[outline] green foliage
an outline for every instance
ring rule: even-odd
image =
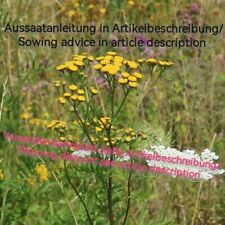
[[[45,126],[39,126],[45,119],[49,124],[53,120],[66,121],[69,125],[68,133],[74,137],[76,142],[89,142],[83,130],[74,123],[74,112],[67,108],[66,110],[57,103],[58,93],[52,85],[54,80],[67,78],[68,83],[81,81],[65,73],[61,76],[55,71],[55,66],[69,59],[72,54],[87,52],[95,57],[105,54],[111,48],[77,49],[18,48],[17,35],[6,35],[1,28],[0,35],[0,110],[2,114],[0,122],[0,225],[22,225],[26,224],[49,225],[73,224],[78,225],[87,225],[88,221],[83,205],[66,178],[62,161],[52,161],[48,159],[19,156],[17,152],[17,144],[5,142],[3,136],[4,131],[22,135],[44,137],[52,139],[64,138],[65,130],[53,130],[59,132],[54,133]],[[208,42],[210,47],[203,49],[133,49],[113,49],[125,58],[133,60],[140,58],[170,59],[176,64],[157,79],[151,72],[151,67],[140,67],[144,77],[140,91],[131,92],[121,111],[113,121],[113,125],[118,125],[117,129],[131,127],[138,131],[144,131],[147,135],[147,139],[137,139],[131,146],[133,150],[147,148],[152,145],[171,145],[177,148],[193,148],[200,149],[211,146],[220,157],[219,163],[223,166],[225,142],[224,130],[225,124],[225,88],[224,57],[223,36],[209,36],[204,37]],[[182,24],[185,16],[192,22],[208,24],[218,24],[224,22],[224,2],[214,1],[143,1],[110,1],[106,4],[99,1],[80,1],[80,8],[74,7],[74,1],[10,1],[0,0],[0,25],[2,29],[7,22],[16,23],[67,23],[86,24],[92,22],[112,25],[116,22],[141,24],[149,22],[153,25],[173,23]],[[196,205],[199,184],[189,180],[175,179],[155,174],[132,172],[130,185],[131,191],[131,204],[126,225],[136,225],[221,224],[225,224],[224,177],[220,176],[209,182],[204,182],[199,201]],[[68,173],[73,184],[85,202],[95,225],[109,224],[108,213],[107,184],[109,175],[112,175],[112,201],[115,225],[123,223],[128,200],[127,185],[130,171],[117,168],[110,169],[92,165],[78,165],[67,162]],[[40,163],[46,166],[48,173],[48,180],[42,182],[34,167]],[[111,114],[110,96],[106,88],[101,95],[106,106],[107,114]],[[120,89],[114,103],[115,109],[119,107],[124,93]],[[94,101],[96,115],[105,116],[99,103]],[[59,149],[34,145],[33,148],[45,151],[59,151]],[[126,143],[119,143],[118,146],[127,151],[130,146]],[[90,66],[83,72],[89,76],[94,72]],[[7,76],[6,94],[3,99],[3,86]],[[27,111],[31,117],[27,120],[20,118]],[[67,16],[70,11],[75,9],[75,16]],[[154,37],[158,34],[150,34],[139,38]],[[105,146],[106,142],[102,141],[97,146]],[[196,217],[193,223],[193,217],[196,206]],[[32,124],[29,120],[40,118]],[[91,121],[93,114],[89,114],[88,120]],[[57,34],[60,40],[64,34]],[[110,34],[106,34],[107,39],[112,38]],[[100,140],[103,135],[96,134]],[[39,33],[33,35],[39,38]],[[94,8],[89,7],[93,2]],[[86,112],[84,106],[81,111]]]

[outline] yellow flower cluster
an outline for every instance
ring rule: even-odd
[[[157,60],[154,58],[150,58],[146,60],[144,60],[144,61],[151,65],[157,65],[167,67],[173,65],[174,63],[170,61],[165,61]]]
[[[73,102],[85,102],[87,100],[86,97],[88,94],[89,92],[91,96],[98,94],[98,92],[96,88],[94,87],[89,87],[88,91],[83,90],[85,89],[80,88],[75,84],[70,84],[69,86],[68,84],[67,90],[65,87],[64,90],[63,96],[59,97],[58,100],[61,104],[66,104],[66,103],[68,100],[71,104],[71,106]],[[59,81],[55,81],[55,83],[57,82],[61,82]]]
[[[70,135],[66,135],[65,137],[65,141],[74,142],[76,142],[78,138],[75,136]],[[61,138],[62,138],[62,137],[61,136]]]
[[[121,144],[123,143],[130,144],[135,141],[136,141],[139,137],[141,141],[142,140],[147,139],[147,135],[145,132],[141,131],[135,131],[134,129],[130,128],[117,129],[113,127],[111,133],[112,131],[112,136],[109,141],[109,138],[104,136],[100,136],[100,139],[104,142],[106,146],[110,146],[110,141],[114,147],[115,146],[120,143]]]
[[[63,64],[60,65],[56,67],[56,70],[60,71],[65,70],[71,71],[74,72],[78,71],[78,70],[83,68],[85,66],[86,62],[86,59],[89,63],[89,61],[93,61],[94,59],[94,57],[84,53],[83,55],[74,55],[73,60],[67,61]]]
[[[49,174],[48,176],[48,170],[46,166],[43,164],[39,164],[41,165],[36,165],[35,170],[37,174],[38,175],[41,182],[43,181],[47,181],[48,179]]]
[[[89,61],[87,62],[93,61],[92,66],[94,70],[99,72],[99,74],[109,81],[113,76],[115,80],[116,79],[119,84],[126,88],[136,88],[141,80],[144,76],[139,70],[141,65],[145,64],[153,66],[157,66],[162,69],[169,66],[173,65],[173,62],[167,61],[157,60],[153,58],[145,59],[139,59],[135,61],[128,60],[120,56],[116,54],[118,53],[110,51],[112,52],[107,52],[107,54],[103,56],[99,56],[95,58],[93,56],[86,54],[79,55],[75,55],[73,61],[68,61],[63,64],[58,66],[56,70],[61,70],[68,69],[73,71],[77,71],[79,67],[83,67],[86,65],[85,60]],[[85,101],[85,97],[80,97],[76,95],[72,97],[69,93],[65,93],[64,96],[59,98],[60,104],[65,104],[66,100],[64,97],[69,97],[73,100]],[[67,83],[59,81],[55,81],[55,86],[58,87]],[[74,91],[77,90],[76,85],[71,85],[70,90]],[[97,94],[97,89],[93,89],[92,94]],[[84,73],[79,73],[82,74]]]
[[[144,76],[140,73],[136,72],[134,72],[131,74],[127,72],[123,72],[121,73],[122,77],[117,81],[121,84],[124,85],[128,84],[130,87],[135,88],[137,87],[137,83],[138,79],[140,79]]]
[[[61,129],[65,129],[67,127],[67,123],[59,120],[53,120],[45,126],[48,128],[53,129],[58,129],[56,130]]]
[[[78,0],[73,0],[75,1],[64,1],[62,4],[61,9],[61,13],[63,16],[67,16],[71,19],[75,21],[76,23],[80,23],[90,21],[97,21],[103,16],[106,14],[107,10],[106,6],[105,1],[99,0],[90,0],[83,2],[82,2]],[[81,7],[85,7],[85,14]]]
[[[77,24],[86,24],[90,21],[97,21],[101,20],[104,15],[104,19],[110,21],[115,18],[115,14],[118,17],[122,16],[125,11],[128,18],[128,20],[134,17],[134,14],[137,15],[139,20],[141,19],[138,17],[148,18],[154,14],[161,16],[161,11],[157,9],[163,5],[161,2],[151,3],[151,7],[155,10],[149,10],[149,5],[145,1],[131,0],[122,1],[118,1],[119,7],[112,7],[116,3],[112,1],[100,0],[88,0],[84,1],[79,0],[75,0],[71,1],[62,1],[60,13],[63,16],[68,18],[73,21]]]
[[[85,92],[85,90],[78,88],[78,86],[74,84],[72,84],[68,86],[68,91],[65,92],[62,97],[59,97],[58,100],[61,104],[65,104],[66,102],[66,100],[73,101],[83,102],[86,101]]]
[[[54,83],[55,87],[60,88],[58,87],[64,86],[68,83],[65,81],[56,80],[55,82],[54,80]]]
[[[131,87],[132,88],[136,88],[138,84],[138,80],[142,78],[144,76],[135,69],[138,69],[139,65],[137,62],[124,59],[123,57],[117,55],[116,52],[107,52],[106,56],[101,56],[96,58],[97,64],[95,64],[92,68],[98,71],[102,74],[107,76],[111,76],[118,75],[120,76],[115,78],[117,79],[119,84],[123,85],[127,85],[127,88]]]
[[[93,120],[96,125],[96,129],[95,127],[96,132],[101,132],[106,128],[110,126],[111,122],[111,118],[109,117],[101,117],[99,120],[95,118]]]
[[[141,138],[141,140],[143,140],[147,138],[147,134],[145,132],[141,131],[134,130],[133,128],[126,128],[118,130],[118,134],[117,132],[118,137],[120,137],[119,141],[120,140],[122,142],[130,143],[131,142],[137,140],[137,138]]]
[[[106,117],[106,116],[99,119],[95,118],[93,120],[95,128],[96,134],[97,134],[97,138],[92,137],[92,141],[94,142],[98,142],[99,141],[105,143],[106,146],[110,146],[110,141],[114,147],[115,146],[119,143],[131,143],[137,140],[137,138],[141,138],[139,139],[142,140],[147,139],[147,135],[146,133],[142,131],[138,131],[131,128],[125,128],[119,129],[113,125],[112,124],[112,120],[110,117]],[[105,132],[110,126],[111,136],[109,140],[109,137],[107,136],[107,132]]]
[[[65,129],[67,128],[67,123],[63,121],[57,120],[52,120],[50,121],[45,119],[35,118],[30,117],[26,120],[28,120],[29,124],[36,126],[41,126],[46,127],[50,129],[55,129],[57,130],[62,129],[60,130]]]
[[[117,138],[111,137],[109,141],[109,138],[107,137],[102,137],[103,143],[104,141],[106,146],[110,146],[110,142],[111,142],[114,147],[115,145],[117,140],[115,139]]]

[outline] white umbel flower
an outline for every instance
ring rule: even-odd
[[[188,149],[181,151],[173,148],[160,145],[158,146],[151,146],[149,151],[146,149],[140,152],[139,150],[140,156],[134,156],[135,157],[143,159],[143,154],[147,165],[150,169],[151,172],[155,172],[162,173],[169,175],[173,177],[177,177],[181,176],[190,178],[195,179],[200,179],[207,180],[212,179],[216,175],[225,173],[224,169],[219,168],[219,164],[214,161],[219,160],[219,156],[215,153],[208,149],[203,150],[201,154],[197,154],[195,150]],[[78,150],[72,153],[73,156],[84,157],[90,157],[92,150]],[[131,153],[128,152],[121,155],[116,155],[115,160],[118,161],[130,161],[132,156]],[[107,156],[107,151],[102,154],[103,157]]]
[[[131,159],[129,155],[125,153],[122,155],[123,156],[116,159],[119,161],[129,161]]]
[[[71,154],[74,156],[83,157],[90,156],[91,155],[91,151],[83,150],[78,150],[76,151],[75,151]]]
[[[199,156],[194,150],[189,150],[189,149],[181,151],[177,150],[177,149],[160,145],[161,146],[152,146],[151,149],[153,150],[144,150],[146,156],[156,156],[149,160],[146,160],[147,164],[150,168],[158,168],[158,173],[162,167],[163,173],[170,175],[174,177],[183,176],[191,178],[198,179],[208,180],[212,178],[218,174],[224,174],[225,170],[219,168],[219,164],[214,161],[220,158],[213,152],[209,149],[205,149]],[[169,171],[168,173],[164,171]]]

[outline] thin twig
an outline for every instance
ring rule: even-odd
[[[92,225],[93,225],[92,219],[91,219],[89,211],[84,201],[74,185],[73,184],[68,174],[66,163],[64,160],[64,169],[66,177],[69,183],[75,192],[82,204],[84,208],[87,215],[89,224]]]
[[[126,212],[123,224],[124,225],[126,224],[127,219],[130,207],[131,195],[131,190],[130,186],[132,171],[132,158],[131,160],[131,168],[129,174],[127,188],[128,192],[128,196],[127,205]]]
[[[95,79],[96,86],[98,91],[98,95],[100,100],[101,105],[104,115],[105,116],[106,116],[106,112],[105,107],[103,102],[103,98],[102,98],[100,90],[96,77],[94,77]]]
[[[122,101],[122,102],[114,116],[115,117],[118,115],[122,108],[127,97],[129,93],[129,91],[127,91]]]
[[[112,204],[112,172],[111,170],[108,176],[108,188],[107,192],[108,202],[108,207],[109,215],[110,225],[114,225],[113,207]],[[111,138],[111,125],[110,125],[107,131],[107,135],[109,139],[110,148],[113,150],[113,146]],[[111,163],[113,159],[113,154],[111,150],[110,157],[110,171],[111,169]]]

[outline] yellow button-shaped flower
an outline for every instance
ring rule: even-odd
[[[129,136],[127,136],[125,140],[128,142],[132,141],[132,138]]]
[[[98,70],[102,68],[103,66],[101,64],[97,64],[93,66],[93,69]]]
[[[101,70],[103,73],[108,72],[109,68],[108,65],[106,65],[102,67]]]
[[[129,86],[135,88],[137,87],[137,82],[129,82]]]
[[[133,69],[135,69],[139,66],[138,65],[136,62],[132,61],[127,61],[128,66]]]
[[[150,58],[147,60],[146,61],[153,64],[157,64],[157,60],[153,58]]]
[[[113,59],[113,56],[109,55],[107,55],[103,58],[106,60],[110,60],[109,61]]]
[[[168,63],[165,61],[160,61],[162,60],[158,61],[158,64],[164,66]]]
[[[76,11],[74,10],[70,10],[68,14],[69,14],[69,17],[72,17],[76,15]]]
[[[81,61],[74,61],[74,64],[78,66],[84,66],[84,63]]]
[[[84,102],[86,100],[85,96],[80,95],[79,97],[78,95],[78,99],[80,102]]]
[[[68,61],[66,61],[65,64],[68,68],[70,65],[74,65],[74,61],[70,60]]]
[[[64,65],[60,65],[56,67],[56,70],[60,71],[61,70],[65,69],[67,67]]]
[[[137,80],[138,79],[134,76],[129,76],[128,79],[129,81],[136,82]]]
[[[85,93],[86,92],[82,89],[80,89],[76,92],[79,92],[77,93],[81,95]]]
[[[71,95],[71,93],[65,92],[64,95],[64,97],[70,97]]]
[[[128,83],[128,79],[121,78],[117,81],[121,84],[125,84]]]
[[[98,57],[97,56],[96,60],[99,61],[103,60],[105,58],[102,56]]]
[[[94,93],[94,95],[98,93],[97,89],[96,89],[92,87],[90,89],[92,93],[93,95]]]
[[[169,61],[167,61],[166,64],[166,66],[170,66],[174,64],[173,62]]]
[[[62,141],[65,141],[66,140],[65,137],[60,136],[62,137],[58,138]]]
[[[115,56],[114,59],[115,62],[123,62],[124,58],[123,60],[123,57],[119,56]]]
[[[111,51],[107,52],[107,55],[111,55],[112,56],[116,55],[116,52],[109,52]]]
[[[48,171],[47,167],[43,164],[39,165],[36,165],[35,170],[37,174],[38,175],[40,180],[43,181],[47,181],[48,179]]]
[[[65,104],[66,102],[65,98],[61,97],[58,98],[58,99],[61,104]]]
[[[27,112],[25,112],[21,114],[21,118],[24,119],[29,119],[31,116],[31,114]]]
[[[121,66],[122,68],[122,63],[117,61],[116,61],[112,64],[120,68]]]
[[[78,55],[74,57],[74,60],[81,61],[82,61],[87,57],[83,55]]]
[[[97,126],[95,130],[97,131],[95,132],[101,132],[102,130],[102,128],[98,127]]]
[[[60,87],[62,85],[60,83],[56,83],[54,84],[56,87]]]
[[[125,78],[127,78],[131,75],[127,72],[122,72],[122,76]]]
[[[93,61],[94,59],[94,57],[93,56],[89,56],[86,58],[90,61]]]
[[[101,123],[106,124],[107,120],[106,121],[105,117],[101,117],[103,118],[100,118],[100,122],[98,123],[103,124]]]
[[[74,65],[70,65],[69,64],[68,69],[74,72],[78,70],[78,67]]]
[[[70,98],[75,101],[76,99],[77,101],[78,96],[76,95],[72,95]]]
[[[140,79],[144,76],[141,74],[136,72],[132,74],[137,78]]]
[[[146,60],[143,59],[138,59],[137,62],[142,63]]]
[[[69,88],[72,92],[73,91],[77,90],[77,86],[75,85],[70,85]]]
[[[105,59],[100,61],[101,65],[105,65],[110,64],[110,61]]]
[[[118,73],[120,68],[118,66],[114,65],[110,65],[108,71],[109,74],[114,75]]]

